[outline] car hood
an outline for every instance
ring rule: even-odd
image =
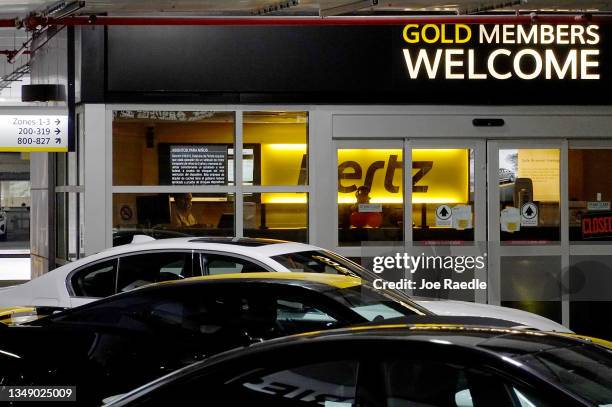
[[[510,321],[525,326],[537,329],[542,331],[572,333],[569,329],[549,319],[533,313],[506,307],[460,301],[446,300],[416,300],[417,303],[437,315],[460,316],[475,316],[495,318]]]

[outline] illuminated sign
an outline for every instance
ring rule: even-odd
[[[66,115],[0,115],[0,151],[7,152],[68,152],[68,120]]]
[[[402,50],[408,79],[485,80],[491,79],[498,80],[518,79],[523,80],[600,80],[599,46],[601,38],[599,25],[532,25],[528,26],[508,24],[496,25],[434,24],[407,24],[402,31],[402,38],[404,45]]]
[[[370,190],[370,204],[391,203],[401,204],[404,200],[402,174],[403,165],[401,149],[338,149],[338,203],[356,203],[355,191],[361,186],[367,186]],[[457,204],[469,202],[469,149],[412,149],[412,175],[413,203],[438,203]],[[300,169],[307,161],[305,157],[306,144],[281,145],[277,144],[262,145],[262,179],[273,180],[278,185],[296,185],[296,180],[301,179]],[[262,193],[262,203],[275,204],[290,204],[307,203],[306,193]]]
[[[367,186],[370,191],[370,203],[403,203],[403,193],[402,170],[403,166],[401,149],[338,149],[338,203],[356,203],[355,191],[361,186]],[[469,167],[468,149],[415,149],[412,153],[412,167],[413,203],[468,203]]]
[[[607,238],[612,237],[612,212],[599,212],[595,213],[587,213],[582,215],[581,226],[582,235],[583,239],[588,239]]]

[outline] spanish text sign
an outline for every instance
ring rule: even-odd
[[[0,151],[7,152],[68,152],[68,119],[66,115],[0,115]]]

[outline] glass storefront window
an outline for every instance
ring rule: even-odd
[[[197,236],[234,236],[234,194],[215,193],[217,194],[167,193],[115,193],[113,197],[113,245],[129,243],[134,234],[146,234],[158,239],[192,235]]]
[[[244,236],[276,239],[303,242],[308,242],[308,193],[267,193],[244,194],[243,220]]]
[[[249,112],[243,114],[243,181],[244,185],[287,186],[308,185],[308,152],[307,148],[308,116],[306,112]]]
[[[609,175],[612,171],[612,149],[569,149],[569,208],[570,240],[574,242],[583,242],[612,241],[612,180]]]
[[[560,237],[560,149],[500,149],[498,174],[500,197],[500,207],[501,241],[526,244],[558,242]]]
[[[403,196],[402,149],[338,149],[338,240],[340,246],[357,246],[365,242],[403,241]]]
[[[474,149],[412,149],[412,182],[413,186],[412,199],[413,240],[421,242],[439,242],[450,243],[454,241],[474,241]]]
[[[232,168],[234,139],[234,112],[186,111],[113,111],[113,185],[178,185],[182,186],[199,185],[226,185],[233,184]]]

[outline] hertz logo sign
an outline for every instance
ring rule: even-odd
[[[529,80],[600,80],[599,46],[601,39],[598,25],[537,25],[527,26],[506,24],[502,25],[426,24],[407,24],[402,31],[402,39],[405,45],[402,51],[409,79],[485,80],[489,79],[502,80],[514,79]]]

